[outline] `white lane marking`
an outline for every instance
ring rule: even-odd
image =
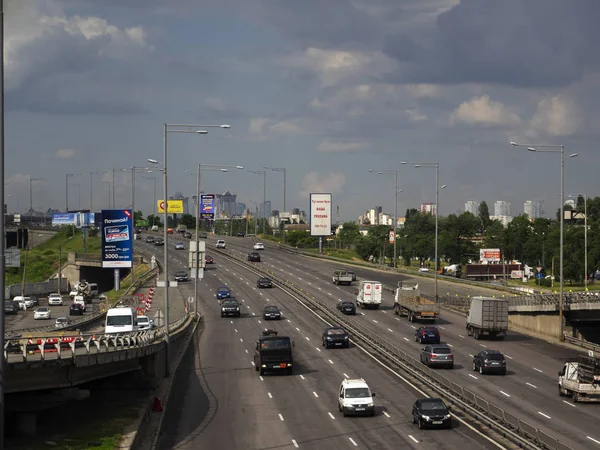
[[[240,338],[240,342],[244,342],[242,338]]]
[[[403,337],[404,340],[408,342],[409,342],[409,339],[405,337]]]
[[[231,319],[230,323],[233,324],[233,321]]]
[[[350,442],[355,446],[359,446],[358,445],[350,436],[349,438]]]
[[[379,322],[373,319],[374,324],[375,323],[377,323]]]
[[[586,438],[598,444],[600,444],[600,441],[593,438],[589,436],[586,436]]]
[[[260,320],[258,322],[259,324],[262,323]]]
[[[271,393],[269,392],[267,393],[269,398],[272,399],[273,397]]]
[[[238,331],[236,328],[235,330],[236,334]]]
[[[503,391],[500,391],[501,394],[505,395],[505,396],[510,398],[511,396]]]
[[[305,377],[302,375],[300,375],[301,379],[304,380],[305,380]]]
[[[314,391],[313,390],[313,394],[317,399],[319,397],[317,393]]]
[[[563,399],[563,403],[564,403],[572,407],[576,408],[577,407],[573,404],[564,400]]]
[[[446,344],[451,348],[453,348],[453,345],[451,344]]]
[[[474,379],[479,379],[477,377],[471,374],[467,374]]]
[[[292,442],[295,448],[299,448],[299,446],[296,440],[292,439]]]
[[[297,278],[302,281],[303,279],[300,277]]]
[[[283,414],[278,414],[279,417],[281,421],[284,421],[284,419],[282,415]]]
[[[335,420],[335,416],[330,412],[328,412],[328,416],[329,415],[331,419]]]
[[[408,435],[408,437],[416,443],[420,443],[419,442],[416,438],[411,435]]]
[[[307,283],[312,286],[312,283],[310,282]]]
[[[263,381],[264,381],[264,378],[261,376],[259,376],[260,380]]]
[[[538,410],[538,414],[539,414],[548,419],[551,419],[551,417],[539,411]]]
[[[396,317],[395,320],[400,321],[400,319]]]
[[[416,329],[416,326],[412,325],[410,326],[414,329]]]
[[[258,293],[262,296],[263,296],[263,293],[262,292]]]
[[[393,330],[389,328],[388,329],[389,332],[393,332]]]
[[[328,296],[329,294],[330,296],[334,294],[330,293],[332,292],[328,292]]]
[[[385,411],[383,411],[383,413],[386,417],[390,418],[391,416]]]
[[[322,288],[320,287],[318,287],[318,290],[322,290]]]
[[[254,317],[256,315],[253,311],[252,314]]]
[[[363,312],[359,313],[364,316],[366,314]]]
[[[301,331],[300,330],[297,326],[296,329],[297,331]]]
[[[384,310],[381,310],[382,313],[386,313],[386,314],[388,313]]]
[[[533,388],[537,389],[537,386],[534,385],[528,382],[526,382],[526,386],[527,385]]]
[[[464,336],[459,334],[458,337],[459,335],[459,337],[464,339]]]
[[[318,352],[321,352],[321,349],[317,347],[315,347]]]
[[[252,366],[255,366],[255,364],[252,360],[251,362]]]
[[[540,373],[543,373],[543,371],[535,367],[533,367],[534,370]]]
[[[345,373],[343,373],[343,374],[345,378],[349,378],[349,376]]]
[[[330,364],[334,364],[334,362],[332,360],[328,359],[328,361]]]
[[[445,328],[441,326],[439,326],[439,328],[444,330]]]
[[[512,360],[513,358],[510,356],[505,354],[504,356]]]
[[[245,349],[245,352],[248,354],[249,353],[247,349]]]
[[[288,323],[292,323],[291,322],[288,318],[287,321]]]
[[[487,346],[483,344],[479,344],[481,347],[486,348],[487,348]]]
[[[472,359],[474,356],[475,355],[469,354],[469,355]]]
[[[310,339],[309,337],[305,337],[308,342]]]

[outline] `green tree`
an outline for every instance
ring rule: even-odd
[[[357,243],[361,236],[358,224],[354,222],[345,222],[342,227],[339,231],[338,235],[338,239],[340,240],[342,246],[344,245],[348,246],[348,245]]]
[[[187,226],[189,228],[195,228],[195,225],[196,221],[195,217],[190,214],[183,214],[179,220],[179,224]]]
[[[479,233],[484,234],[487,228],[491,222],[489,211],[489,206],[488,208],[487,202],[483,201],[479,204],[478,211],[478,218],[480,222],[480,228]]]
[[[476,250],[476,246],[469,238],[475,236],[480,227],[480,220],[468,211],[458,216],[452,214],[445,218],[441,222],[441,232],[438,240],[439,248],[438,253],[443,255],[452,262],[461,263],[466,262],[469,258]]]

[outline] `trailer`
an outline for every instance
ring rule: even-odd
[[[478,340],[483,336],[486,335],[492,338],[496,338],[503,339],[508,331],[508,300],[485,297],[473,297],[471,301],[470,309],[468,313],[466,327],[468,335]]]
[[[558,373],[558,391],[560,396],[567,396],[572,398],[573,402],[600,402],[600,360],[594,357],[591,351],[589,357],[579,357],[565,363],[561,370]]]
[[[418,283],[403,283],[403,281],[399,281],[395,294],[394,303],[394,314],[407,316],[409,321],[413,322],[417,320],[422,320],[434,322],[440,314],[440,305],[421,296]]]

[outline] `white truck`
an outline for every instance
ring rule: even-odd
[[[364,309],[378,309],[382,302],[382,296],[383,286],[381,282],[375,281],[360,281],[359,287],[359,291],[356,293],[357,297],[357,305]]]
[[[395,294],[394,303],[394,314],[406,316],[410,322],[420,320],[435,321],[440,312],[440,305],[421,296],[418,283],[406,283],[399,281]]]
[[[508,299],[499,299],[487,297],[473,297],[471,301],[470,309],[468,313],[466,327],[468,335],[478,340],[483,336],[487,335],[491,338],[503,339],[508,331]]]
[[[352,274],[344,270],[335,270],[332,277],[333,283],[337,285],[342,284],[350,285],[352,283],[353,279],[353,278]]]
[[[560,396],[567,396],[572,398],[573,402],[600,402],[600,360],[594,357],[592,352],[588,358],[584,356],[565,363],[561,370],[558,373],[558,390]]]

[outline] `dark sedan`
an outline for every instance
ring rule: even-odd
[[[260,262],[261,260],[260,254],[257,252],[251,252],[253,253],[249,253],[248,256],[247,260],[251,262]]]
[[[415,331],[415,341],[421,343],[440,344],[440,335],[439,331],[437,327],[431,326],[422,326]]]
[[[257,280],[257,287],[260,288],[272,288],[273,286],[272,280],[270,278],[266,277],[262,277]]]
[[[356,313],[356,308],[353,302],[349,301],[340,301],[336,306],[336,308],[344,314],[347,315],[355,315]]]
[[[281,312],[277,306],[270,305],[265,307],[263,313],[263,319],[266,320],[281,320]]]
[[[83,315],[84,311],[82,304],[74,303],[70,306],[69,313],[70,316],[79,315]]]
[[[4,310],[6,315],[11,314],[17,314],[19,309],[19,307],[17,303],[10,300],[6,301],[5,300]]]
[[[188,273],[185,271],[177,271],[176,273],[175,271],[174,277],[175,281],[181,282],[185,282],[188,281]]]
[[[147,236],[145,242],[148,243],[154,243],[155,241],[155,240],[154,236]]]
[[[498,373],[502,375],[506,375],[506,362],[505,358],[501,352],[496,350],[484,350],[473,357],[473,370],[479,370],[480,374],[494,373]]]
[[[164,239],[162,238],[155,238],[154,243],[155,246],[163,246],[164,244]]]
[[[221,317],[229,316],[240,317],[241,315],[241,310],[240,305],[238,301],[234,299],[225,299],[221,304]]]
[[[339,326],[334,326],[332,327],[327,327],[324,332],[322,336],[322,344],[325,348],[336,347],[349,347],[349,334],[343,327]]]
[[[449,410],[450,410],[440,398],[424,398],[423,399],[419,399],[414,403],[412,411],[412,422],[418,425],[421,429],[429,427],[433,427],[452,428],[452,422]]]

